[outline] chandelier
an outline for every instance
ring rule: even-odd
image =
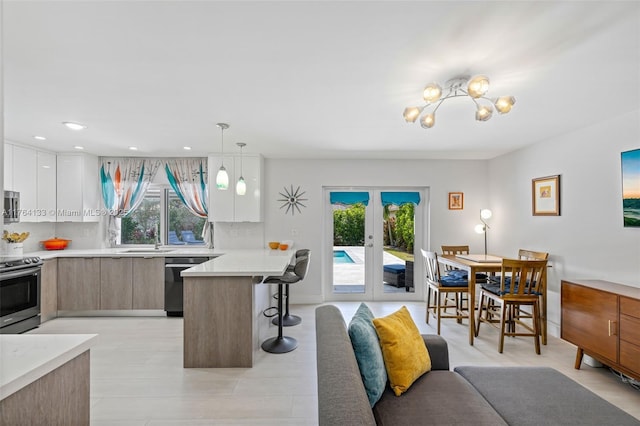
[[[436,83],[430,83],[424,88],[423,95],[426,104],[422,106],[407,107],[404,111],[403,116],[407,122],[414,122],[420,117],[420,123],[422,128],[432,128],[435,124],[435,114],[439,107],[445,100],[457,97],[468,97],[476,104],[476,111],[475,118],[479,121],[486,121],[490,119],[493,113],[493,106],[501,114],[509,113],[515,103],[515,98],[512,96],[503,96],[491,99],[485,96],[489,88],[489,81],[488,77],[480,75],[471,78],[465,75],[463,76],[457,76],[447,81],[444,90],[447,93],[443,96],[443,88]],[[420,116],[424,111],[433,106],[432,110]]]

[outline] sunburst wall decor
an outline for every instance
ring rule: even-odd
[[[301,202],[309,200],[301,197],[307,192],[305,191],[301,191],[301,187],[299,185],[294,192],[293,185],[291,185],[289,190],[285,185],[284,192],[278,192],[283,198],[276,200],[284,203],[279,209],[286,207],[285,215],[290,212],[294,216],[296,209],[300,214],[301,212],[300,206],[305,207],[307,206]]]

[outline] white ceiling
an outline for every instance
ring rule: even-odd
[[[71,151],[76,144],[97,155],[197,156],[220,151],[220,131],[214,123],[227,122],[231,127],[225,134],[225,150],[237,150],[235,142],[246,142],[245,152],[259,152],[270,158],[490,158],[640,108],[640,2],[556,2],[364,1],[320,2],[122,1],[45,1],[3,0],[5,139],[58,151]],[[492,81],[488,96],[514,95],[518,101],[511,113],[483,122],[474,121],[475,108],[468,98],[446,101],[438,111],[436,126],[428,130],[402,120],[404,107],[420,104],[422,87],[433,80],[441,83],[458,74],[486,74]],[[66,129],[60,123],[67,120],[82,122],[89,127],[80,133]],[[33,140],[33,134],[48,137],[43,143]],[[131,144],[140,148],[136,153],[127,149]],[[194,148],[189,153],[182,149],[185,144]]]

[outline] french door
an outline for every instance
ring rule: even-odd
[[[425,233],[427,220],[428,189],[412,187],[374,187],[348,188],[333,187],[324,189],[325,205],[325,226],[323,276],[325,300],[356,300],[371,301],[394,300],[423,300],[422,262],[420,256],[415,256],[426,239]]]

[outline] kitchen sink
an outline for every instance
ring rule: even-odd
[[[161,249],[143,248],[131,248],[133,249],[128,249],[120,251],[120,253],[141,253],[145,254],[156,253],[167,253],[175,251],[174,249],[165,249],[159,248]]]

